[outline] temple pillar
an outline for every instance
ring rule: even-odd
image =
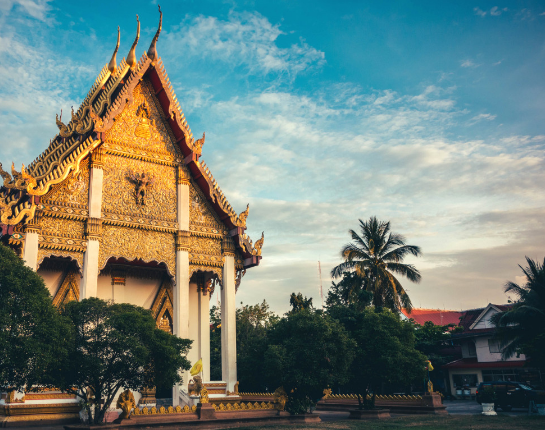
[[[206,280],[203,274],[202,278],[202,282],[199,286],[199,355],[202,359],[203,367],[203,372],[202,377],[203,381],[210,381],[210,307],[209,303],[211,279]]]
[[[25,265],[35,271],[37,270],[38,251],[39,237],[39,232],[27,230],[25,236],[25,240],[23,250],[23,258]]]
[[[178,166],[177,173],[177,211],[178,231],[176,237],[176,267],[175,284],[173,290],[173,334],[181,338],[190,338],[189,333],[189,284],[190,280],[189,259],[189,240],[190,236],[189,227],[189,178],[181,166]],[[176,385],[173,389],[173,406],[179,405],[179,394],[180,388],[184,388],[186,393],[189,380],[189,371],[183,373],[183,384]]]
[[[99,241],[101,233],[101,212],[102,198],[103,176],[103,149],[99,147],[91,153],[90,170],[89,195],[89,217],[87,221],[85,231],[87,239],[87,248],[84,255],[83,269],[83,278],[81,283],[80,296],[80,300],[97,296],[98,271],[99,255]]]
[[[222,380],[227,383],[227,390],[233,393],[237,378],[236,345],[236,322],[235,277],[234,244],[230,237],[225,237],[222,243],[224,262],[222,277],[221,302],[221,343],[222,365]]]

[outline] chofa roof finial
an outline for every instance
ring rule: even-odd
[[[148,50],[147,55],[151,60],[152,62],[156,61],[158,57],[157,55],[156,44],[160,33],[162,29],[162,17],[163,15],[161,10],[160,5],[158,7],[160,15],[160,19],[158,29],[152,41]]]
[[[140,34],[140,23],[138,15],[136,15],[137,23],[137,32],[136,37],[130,50],[128,55],[127,56],[126,63],[130,66],[131,70],[135,66],[137,62],[135,52],[136,46],[137,46]]]
[[[108,68],[112,75],[116,73],[117,68],[116,55],[118,51],[120,44],[120,28],[118,25],[118,31],[117,44],[111,59],[108,65]]]

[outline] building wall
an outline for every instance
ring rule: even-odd
[[[480,369],[450,369],[448,373],[449,373],[449,377],[451,389],[451,394],[456,397],[456,390],[457,386],[454,380],[457,379],[452,376],[456,375],[475,375],[477,380],[476,386],[470,387],[472,397],[476,394],[476,390],[479,383],[483,382],[482,373]]]
[[[506,360],[502,360],[502,354],[500,353],[490,352],[489,340],[491,340],[493,336],[484,336],[482,337],[477,337],[475,340],[476,349],[477,353],[477,358],[478,362],[485,362],[508,361],[524,361],[525,359],[524,353],[518,356],[515,355]]]
[[[61,284],[63,278],[64,272],[60,271],[38,270],[37,272],[43,279],[52,297],[54,297],[58,290]]]

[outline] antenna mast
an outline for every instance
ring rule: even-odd
[[[323,311],[323,296],[322,279],[321,264],[319,260],[318,263],[318,268],[320,283],[320,293],[321,299],[322,309]]]

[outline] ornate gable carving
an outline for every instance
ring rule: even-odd
[[[157,327],[169,333],[173,334],[173,316],[172,293],[172,286],[169,280],[165,279],[162,283],[160,288],[155,298],[151,308],[152,314],[156,322]]]
[[[54,306],[59,307],[62,305],[74,300],[79,301],[79,274],[75,272],[69,272],[65,277],[54,298],[53,297],[53,302]]]
[[[147,80],[143,80],[133,91],[133,101],[125,106],[122,113],[117,116],[114,126],[107,132],[105,141],[109,143],[108,147],[114,148],[118,145],[127,150],[132,150],[134,155],[143,155],[141,151],[155,158],[173,161],[181,156],[170,129],[166,124],[162,110],[158,108],[157,101],[153,93],[153,87]]]
[[[194,183],[190,183],[190,200],[189,204],[190,220],[190,229],[192,234],[203,235],[211,237],[222,237],[227,234],[227,230],[223,223],[217,218],[217,216],[204,197],[202,193]]]

